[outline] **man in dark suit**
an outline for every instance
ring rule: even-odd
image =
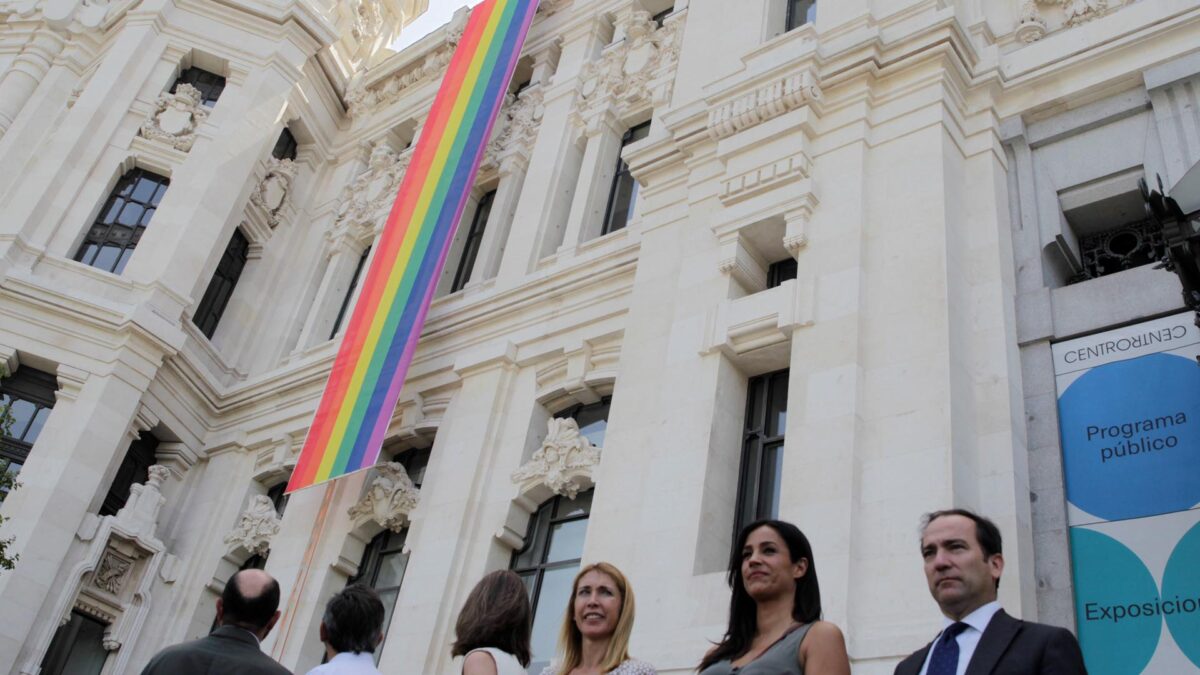
[[[895,669],[895,675],[1087,675],[1077,639],[1066,629],[1012,618],[999,607],[997,591],[1004,565],[1000,531],[990,520],[963,509],[952,509],[928,514],[923,521],[921,548],[929,589],[945,617],[944,628],[934,641],[902,661]]]
[[[260,643],[268,634],[280,616],[278,609],[280,590],[277,582],[263,571],[254,568],[236,572],[228,581],[221,596],[216,603],[218,628],[204,638],[166,648],[153,657],[141,675],[203,675],[220,672],[225,675],[291,675],[289,671],[261,651]]]

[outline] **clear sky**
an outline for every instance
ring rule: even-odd
[[[482,0],[430,0],[428,10],[408,26],[402,29],[400,38],[390,46],[397,51],[401,50],[442,26],[450,20],[456,10],[463,6],[474,6]]]

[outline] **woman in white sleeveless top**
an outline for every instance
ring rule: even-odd
[[[524,675],[531,657],[530,641],[532,612],[525,583],[515,573],[506,570],[489,573],[471,591],[459,615],[456,625],[456,640],[452,648],[452,656],[464,656],[462,675]]]

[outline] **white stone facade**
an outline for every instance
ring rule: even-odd
[[[724,575],[735,508],[748,378],[790,367],[780,517],[796,522],[813,541],[827,618],[843,628],[856,675],[881,675],[935,633],[940,617],[926,590],[916,541],[920,513],[954,504],[991,514],[1007,536],[1002,602],[1013,615],[1074,625],[1050,342],[1182,308],[1175,277],[1147,266],[1067,286],[1063,271],[1079,253],[1067,212],[1126,192],[1139,175],[1173,181],[1200,158],[1200,8],[1193,0],[820,0],[815,22],[784,32],[785,0],[543,0],[515,79],[530,82],[503,110],[473,197],[496,194],[466,287],[449,293],[474,205],[467,210],[396,412],[380,468],[296,493],[276,520],[265,495],[293,466],[336,350],[335,323],[358,262],[379,232],[466,14],[399,54],[385,49],[426,0],[124,0],[107,2],[3,1],[0,9],[0,362],[56,375],[56,402],[3,509],[20,563],[0,576],[0,673],[37,674],[57,625],[75,609],[107,622],[105,673],[136,672],[160,647],[206,634],[223,581],[252,555],[270,551],[265,569],[281,582],[284,616],[263,648],[297,673],[319,664],[318,624],[324,601],[356,573],[366,543],[383,530],[406,531],[407,568],[380,662],[384,673],[458,673],[449,651],[457,611],[480,575],[509,566],[532,512],[550,496],[595,488],[582,559],[611,561],[627,572],[640,598],[632,651],[666,673],[688,673],[723,630],[729,600]],[[123,272],[111,275],[73,259],[120,175],[136,167],[170,177],[170,186]],[[235,228],[250,241],[246,267],[211,340],[191,320]],[[115,517],[97,513],[131,440],[147,432],[160,439],[150,479]],[[641,187],[628,227],[600,235],[617,160],[623,157]],[[610,395],[612,405],[602,449],[551,416]],[[211,109],[173,81],[191,65],[225,76],[227,86]],[[793,256],[798,277],[768,290],[766,265]],[[296,159],[274,160],[270,151],[285,124],[299,141]],[[416,482],[398,461],[426,447],[430,462]],[[622,133],[649,120],[649,137],[621,150]]]

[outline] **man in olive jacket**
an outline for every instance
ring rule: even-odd
[[[291,675],[289,671],[261,651],[260,643],[268,634],[280,616],[278,609],[280,594],[279,584],[263,571],[255,569],[238,571],[229,580],[216,604],[218,628],[204,638],[166,648],[153,657],[141,675],[206,675],[212,673],[231,675]]]

